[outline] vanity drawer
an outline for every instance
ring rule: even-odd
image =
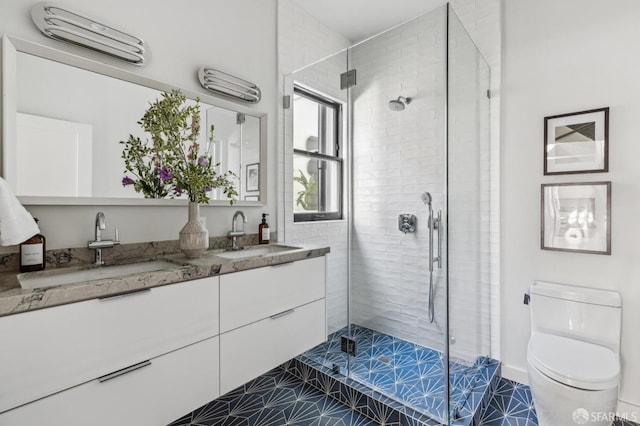
[[[325,298],[311,303],[234,330],[220,335],[220,393],[224,394],[326,340],[327,335],[326,331]]]
[[[325,257],[320,257],[311,259],[239,272],[220,276],[220,324],[221,332],[225,332],[268,317],[278,313],[325,297]]]
[[[94,380],[1,414],[0,415],[0,426],[31,426],[36,425],[59,426],[108,426],[121,425],[152,426],[165,425],[219,396],[218,385],[219,381],[218,372],[219,337],[214,337],[150,360],[148,364],[127,373],[105,381]]]
[[[8,316],[0,318],[0,335],[3,339],[0,354],[0,412],[85,382],[143,360],[153,358],[168,352],[218,334],[218,277],[153,288],[117,297],[92,300]]]

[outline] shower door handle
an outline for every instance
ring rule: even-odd
[[[436,228],[438,232],[438,256],[433,260],[438,263],[437,264],[439,269],[443,268],[442,267],[442,211],[438,210],[435,229]]]
[[[429,215],[429,271],[433,273],[433,264],[437,262],[437,266],[440,270],[442,267],[442,212],[443,211],[439,210],[435,219],[433,216],[433,210],[430,208]],[[437,255],[438,256],[434,257],[434,233],[437,229],[438,235],[438,242],[437,240],[438,250]]]
[[[433,244],[434,242],[434,232],[435,226],[433,214],[433,210],[429,204],[429,216],[428,220],[429,232],[429,262],[428,266],[429,268],[429,272],[433,272],[434,254]]]

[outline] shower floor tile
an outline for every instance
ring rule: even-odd
[[[338,331],[329,336],[328,341],[306,352],[299,357],[303,361],[309,361],[346,375],[349,362],[350,378],[371,387],[375,390],[417,411],[438,420],[444,420],[446,409],[443,353],[363,327],[354,325],[351,329],[351,337],[357,341],[357,356],[351,358],[341,350],[340,337],[348,334],[347,328]],[[478,409],[487,404],[491,389],[488,387],[493,383],[500,362],[480,356],[472,366],[457,362],[449,362],[452,410],[450,415],[462,424],[470,424],[473,418],[477,419]]]
[[[359,414],[332,398],[320,392],[279,368],[267,373],[207,404],[173,422],[168,426],[253,426],[281,426],[285,425],[308,426],[375,426],[380,424]]]

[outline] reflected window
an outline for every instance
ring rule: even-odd
[[[341,156],[341,137],[342,105],[320,94],[298,86],[294,86],[293,107],[293,142],[294,148],[293,171],[293,186],[294,222],[342,219],[342,188],[343,162]]]

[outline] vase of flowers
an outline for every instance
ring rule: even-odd
[[[125,165],[125,175],[122,180],[122,186],[132,186],[136,192],[143,193],[146,198],[174,198],[189,197],[189,220],[179,233],[180,248],[188,258],[199,258],[209,246],[208,232],[199,221],[199,204],[209,204],[209,193],[216,188],[221,188],[232,204],[237,194],[234,182],[236,175],[230,171],[219,174],[214,169],[220,164],[213,164],[211,150],[213,141],[214,125],[210,126],[207,144],[200,144],[200,111],[199,98],[188,106],[185,94],[178,90],[172,90],[152,103],[138,123],[151,137],[145,140],[133,135],[120,143],[124,145],[122,155]]]

